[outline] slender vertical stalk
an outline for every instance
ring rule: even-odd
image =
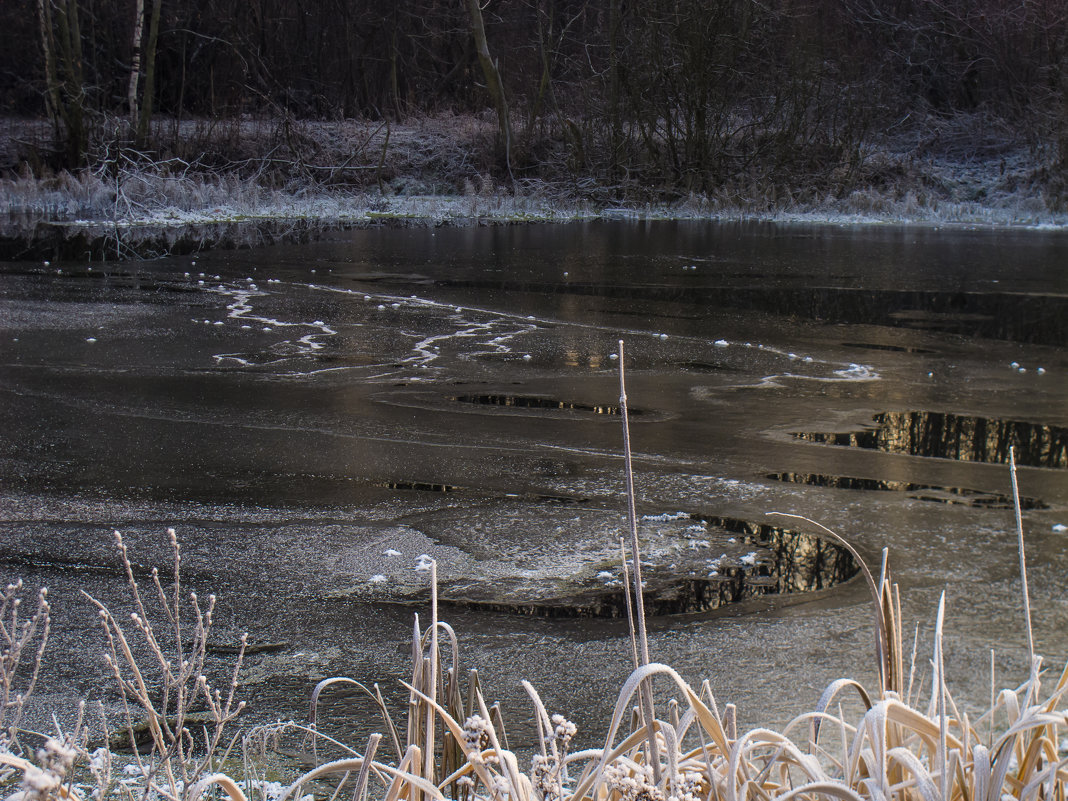
[[[1022,517],[1018,488],[1017,473],[1014,451],[1014,446],[1010,446],[1009,452],[1010,460],[1010,470],[1016,523],[1018,539],[1018,549],[1026,627],[1030,663],[1034,663],[1034,646],[1027,575]]]
[[[625,385],[624,346],[623,340],[618,340],[618,351],[620,390],[620,408],[623,425],[624,461],[628,507],[628,518],[633,569],[633,582],[638,634],[638,656],[642,666],[648,665],[650,661],[645,617],[637,523],[627,400]],[[659,755],[656,746],[655,721],[651,680],[647,679],[641,683],[640,695],[643,720],[646,731],[649,751],[648,758],[653,770],[654,782],[659,785],[660,777]]]
[[[946,699],[944,669],[943,636],[943,630],[945,603],[945,591],[940,597],[936,622],[934,653],[935,669],[937,673],[937,679],[934,689],[937,694],[937,711],[939,722],[939,731],[940,795],[942,801],[950,801],[950,784],[947,742],[947,733],[948,723],[946,713]]]
[[[990,650],[990,675],[991,679],[990,692],[990,709],[989,734],[987,748],[992,749],[995,736],[994,726],[995,722],[996,681],[995,654],[994,648]]]
[[[437,702],[437,688],[439,668],[438,647],[438,603],[437,570],[436,560],[430,562],[431,601],[430,658],[430,679],[429,686],[425,691],[433,703]],[[433,704],[427,706],[426,715],[425,760],[424,776],[436,783],[436,779],[434,771],[434,756],[436,713]]]
[[[631,552],[633,563],[632,577],[637,615],[637,620],[641,665],[646,665],[650,661],[645,619],[639,545],[636,512],[627,398],[625,386],[624,349],[623,339],[618,341],[618,353],[620,389],[620,407],[623,426],[625,476],[628,505],[628,520]]]
[[[623,587],[630,637],[633,667],[636,671],[640,665],[638,652],[633,605],[631,594],[629,570],[627,564],[627,556],[625,542],[622,534],[619,539],[623,577]]]

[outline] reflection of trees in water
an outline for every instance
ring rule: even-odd
[[[807,533],[784,529],[764,524],[728,518],[708,519],[709,524],[743,534],[745,543],[769,550],[774,562],[761,561],[750,569],[735,566],[721,570],[722,575],[714,579],[691,580],[647,600],[646,607],[655,610],[653,614],[677,612],[706,611],[753,597],[766,594],[805,592],[829,588],[853,577],[859,568],[850,553],[833,542]]]
[[[808,534],[735,518],[712,517],[703,519],[709,527],[737,537],[741,544],[766,551],[752,565],[736,559],[720,567],[717,574],[706,576],[682,575],[675,565],[652,565],[646,574],[644,601],[647,614],[656,615],[704,612],[761,595],[825,589],[852,578],[859,569],[849,553],[833,542]],[[519,582],[496,581],[490,593],[483,594],[467,582],[442,585],[441,602],[450,606],[541,617],[625,617],[627,608],[622,588],[568,591],[562,587],[560,594],[553,597],[522,599],[528,593]]]
[[[856,574],[858,567],[849,553],[837,545],[809,534],[773,528],[771,549],[776,555],[775,571],[778,584],[777,592],[801,592],[826,588],[846,580]]]
[[[885,452],[968,461],[1002,464],[1009,463],[1009,446],[1015,446],[1016,462],[1021,465],[1054,468],[1068,468],[1068,429],[1036,423],[923,411],[879,413],[872,418],[877,427],[872,430],[854,433],[796,433],[796,437],[806,441],[879,450]]]

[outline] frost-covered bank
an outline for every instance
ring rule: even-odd
[[[90,169],[47,175],[20,174],[0,181],[0,235],[12,240],[41,238],[41,225],[48,227],[47,239],[107,236],[130,245],[132,255],[145,252],[136,243],[153,242],[150,252],[271,241],[281,232],[361,225],[390,220],[426,223],[561,221],[598,218],[748,219],[856,224],[903,223],[1049,227],[1068,227],[1068,211],[1057,197],[1049,177],[1054,152],[1020,145],[996,136],[976,146],[971,128],[949,129],[924,140],[904,136],[867,148],[854,175],[833,176],[818,183],[837,187],[821,190],[803,176],[782,176],[774,181],[739,176],[723,181],[715,190],[689,193],[670,187],[603,186],[582,178],[501,177],[487,160],[488,123],[473,116],[419,119],[389,130],[367,123],[302,123],[306,137],[315,141],[316,161],[281,160],[264,123],[248,122],[241,141],[251,144],[244,160],[208,167],[207,161],[151,160],[116,155]],[[17,135],[31,135],[34,123],[6,127],[8,151]],[[257,232],[244,238],[226,232],[236,227]],[[19,255],[18,247],[7,249],[7,257]]]

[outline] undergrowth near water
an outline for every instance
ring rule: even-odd
[[[699,191],[644,185],[605,187],[591,177],[566,177],[553,170],[510,181],[493,177],[485,161],[485,143],[492,140],[493,124],[473,118],[412,119],[386,133],[384,125],[305,123],[303,134],[324,162],[315,164],[283,144],[285,123],[243,122],[235,136],[244,143],[224,164],[206,163],[204,153],[194,148],[183,157],[152,158],[112,144],[101,145],[94,167],[43,175],[0,168],[0,230],[5,236],[29,237],[39,222],[120,227],[181,226],[265,219],[304,219],[327,226],[393,218],[430,221],[485,219],[508,222],[602,218],[757,220],[814,222],[951,224],[1068,227],[1068,213],[1046,180],[1054,156],[1051,151],[1005,146],[994,156],[979,158],[969,145],[975,128],[967,118],[932,129],[932,137],[946,146],[934,154],[907,137],[871,145],[858,172],[850,178],[831,176],[829,186],[813,177],[783,176],[783,186],[769,176],[746,179],[739,175]],[[204,124],[187,121],[179,136],[190,141],[204,137]],[[0,137],[0,164],[4,163],[4,141]]]
[[[634,670],[620,691],[607,729],[596,748],[575,749],[576,728],[567,718],[546,708],[535,688],[524,681],[539,736],[531,758],[510,747],[502,710],[485,699],[476,670],[462,676],[457,633],[438,616],[436,566],[429,563],[431,600],[429,624],[414,620],[407,710],[392,714],[379,688],[345,676],[325,679],[313,690],[308,724],[287,723],[232,733],[241,706],[236,702],[237,669],[225,690],[213,688],[204,674],[204,657],[214,603],[181,593],[179,545],[173,537],[174,579],[167,588],[153,571],[147,596],[142,594],[118,537],[134,610],[124,619],[97,603],[106,641],[107,661],[124,698],[131,755],[120,757],[104,745],[91,752],[82,728],[49,738],[34,752],[18,721],[47,640],[48,607],[43,595],[30,618],[19,617],[19,585],[10,586],[0,600],[0,634],[3,638],[0,776],[11,801],[40,801],[115,797],[194,801],[226,795],[233,801],[317,798],[398,801],[776,801],[831,799],[842,801],[1064,801],[1068,784],[1068,759],[1060,742],[1068,723],[1063,701],[1068,688],[1068,668],[1047,688],[1040,658],[1033,651],[1015,463],[1011,462],[1026,621],[1032,658],[1028,678],[1020,687],[991,690],[989,707],[975,718],[960,710],[947,689],[942,649],[944,595],[936,613],[930,674],[923,692],[914,643],[906,659],[900,598],[885,551],[877,573],[836,533],[814,524],[853,552],[871,592],[877,685],[869,689],[846,677],[829,684],[814,708],[778,731],[762,728],[737,732],[734,707],[718,705],[709,679],[694,687],[670,667],[650,660],[644,627],[632,480],[621,342],[620,373],[631,539],[620,539],[624,571],[633,585],[628,601]],[[382,714],[384,734],[373,734],[361,749],[329,738],[318,727],[319,696],[333,685],[354,686],[372,699]],[[263,770],[265,751],[294,733],[317,764],[287,786],[269,781]],[[22,692],[14,690],[19,667],[34,663]],[[859,698],[858,715],[844,712],[846,694]],[[137,746],[139,726],[148,745]]]

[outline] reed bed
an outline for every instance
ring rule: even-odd
[[[6,797],[12,801],[122,797],[189,801],[226,796],[233,801],[331,799],[410,801],[804,801],[1065,801],[1068,761],[1061,743],[1068,720],[1062,701],[1068,688],[1068,668],[1047,688],[1040,658],[1031,648],[1029,677],[1021,686],[991,690],[988,709],[974,717],[961,710],[947,689],[942,647],[944,596],[937,609],[929,681],[918,678],[915,640],[906,659],[899,588],[893,581],[886,551],[876,572],[837,533],[807,521],[854,553],[872,595],[873,649],[878,678],[873,688],[844,677],[828,685],[815,707],[776,732],[765,727],[738,732],[732,705],[719,706],[709,680],[693,687],[669,666],[650,661],[643,625],[640,574],[629,570],[633,672],[620,690],[609,725],[597,748],[574,749],[575,725],[545,707],[535,687],[525,682],[538,735],[532,757],[510,747],[502,710],[485,699],[477,671],[461,672],[457,633],[438,615],[436,565],[430,563],[430,611],[426,627],[414,617],[407,710],[391,712],[379,687],[341,676],[322,680],[312,692],[308,721],[229,733],[241,708],[234,700],[238,672],[224,691],[213,688],[201,672],[213,606],[182,595],[179,582],[180,549],[174,538],[174,586],[165,589],[154,572],[149,597],[143,597],[122,549],[135,610],[126,623],[98,604],[112,671],[128,702],[127,728],[136,726],[134,708],[141,711],[151,743],[124,759],[124,770],[108,747],[90,752],[78,731],[48,739],[33,758],[19,739],[17,708],[24,698],[6,691],[3,713],[17,715],[3,734],[0,778],[17,790]],[[326,737],[318,728],[319,699],[334,685],[354,686],[372,698],[382,715],[384,734],[373,734],[361,750]],[[298,731],[318,764],[285,787],[265,780],[260,754],[285,732]],[[18,619],[14,585],[5,595],[0,631],[6,641],[3,668],[13,677],[12,660],[30,654],[47,626],[47,605],[43,598],[31,625]],[[1024,617],[1031,632],[1021,516],[1017,512]],[[619,541],[624,567],[639,568],[637,536]],[[195,702],[207,703],[207,716],[194,721],[189,712]],[[94,783],[76,781],[78,762],[88,767]],[[624,432],[633,524],[633,492],[624,412]],[[627,408],[620,342],[620,408]],[[138,654],[134,641],[147,645],[148,660]],[[148,620],[161,620],[166,638]],[[135,775],[135,781],[116,779],[115,773]],[[1010,464],[1016,494],[1015,463]]]

